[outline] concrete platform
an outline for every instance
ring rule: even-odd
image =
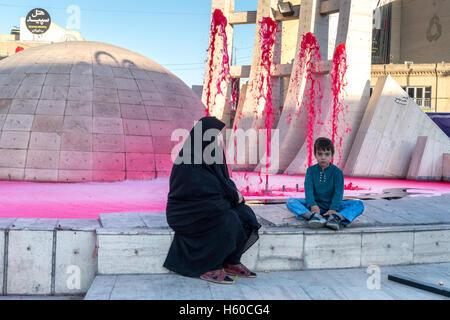
[[[134,274],[161,274],[170,272],[162,266],[174,234],[167,224],[164,213],[134,213],[102,213],[99,219],[40,219],[0,218],[0,285],[3,295],[79,295],[87,292],[96,276],[101,275]],[[243,257],[242,262],[257,272],[292,271],[325,269],[363,268],[371,265],[384,266],[450,262],[450,193],[435,197],[408,197],[396,200],[364,200],[365,212],[351,225],[338,232],[327,229],[309,229],[289,211],[284,204],[252,206],[262,226],[259,240]]]
[[[283,271],[266,273],[262,272],[254,279],[238,278],[233,285],[222,285],[173,274],[135,275],[97,275],[84,300],[187,300],[267,300],[356,300],[360,299],[405,300],[442,300],[449,299],[444,296],[413,288],[387,280],[388,274],[399,274],[435,284],[450,281],[450,263],[436,264],[387,267],[380,268],[379,289],[374,286],[369,289],[367,283],[376,283],[369,279],[373,274],[365,268],[297,271]],[[448,287],[450,283],[443,284]]]

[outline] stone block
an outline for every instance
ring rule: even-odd
[[[46,75],[46,76],[44,85],[47,86],[53,87],[60,86],[65,87],[69,87],[70,84],[69,79],[69,74],[62,74],[64,73],[56,74],[50,73]]]
[[[143,100],[143,104],[147,106],[164,106],[163,99],[162,101],[162,97],[159,93],[153,92],[145,92],[141,91],[141,96]]]
[[[303,267],[303,242],[304,238],[303,234],[261,234],[259,241],[259,252],[257,266],[257,271],[272,270],[301,270]]]
[[[93,88],[93,76],[91,75],[87,75],[71,74],[70,77],[70,87]]]
[[[139,120],[148,119],[147,114],[147,113],[144,106],[140,105],[122,104],[120,106],[122,118],[127,119],[135,119]]]
[[[66,116],[92,116],[93,114],[93,106],[91,101],[74,101],[69,100],[67,103],[65,113]]]
[[[121,171],[125,170],[125,153],[100,152],[93,152],[93,170],[103,171],[101,170]]]
[[[124,135],[120,134],[93,134],[93,151],[118,152],[125,152],[125,148]]]
[[[25,85],[21,85],[19,89],[17,91],[14,97],[17,99],[39,99],[41,96],[41,92],[42,88],[41,86]],[[5,88],[7,87],[2,87]]]
[[[118,103],[111,103],[97,102],[93,102],[93,113],[94,117],[113,118],[120,118],[121,114],[120,107]]]
[[[8,257],[8,268],[7,295],[42,295],[51,293],[52,256],[53,236],[53,231],[10,230],[9,234]]]
[[[2,129],[6,120],[6,116],[8,115],[5,114],[0,114],[0,129]]]
[[[138,105],[142,104],[142,97],[139,91],[131,90],[125,90],[119,89],[118,92],[119,99],[120,103],[127,104],[131,104]]]
[[[170,154],[155,154],[154,157],[156,165],[156,168],[158,168],[158,171],[171,171],[173,164],[172,159]]]
[[[110,182],[121,181],[125,180],[125,171],[95,171],[95,169],[92,173],[93,181],[102,182]]]
[[[72,64],[68,63],[63,63],[65,64],[54,64],[50,66],[49,73],[54,74],[65,74],[70,75],[71,70],[72,68]]]
[[[361,266],[378,265],[412,264],[413,260],[413,232],[394,232],[390,233],[368,233],[362,235]]]
[[[59,150],[60,148],[61,142],[61,138],[60,134],[56,133],[46,132],[31,132],[30,144],[29,145],[29,150]]]
[[[69,87],[68,98],[67,98],[70,102],[70,100],[75,101],[92,101],[93,99],[93,89],[89,88],[79,87],[71,87],[73,86]]]
[[[9,113],[14,114],[33,114],[35,113],[38,102],[38,100],[36,99],[14,99],[11,105],[11,107]]]
[[[94,253],[96,244],[96,235],[94,231],[57,231],[56,236],[55,279],[55,294],[79,294],[87,292],[95,277],[97,270],[97,260]]]
[[[60,169],[75,170],[91,170],[93,165],[93,154],[90,152],[66,151],[61,151],[60,156],[59,167]]]
[[[138,91],[138,87],[135,79],[119,78],[115,78],[115,82],[118,89],[121,90],[129,90]]]
[[[14,100],[12,99],[0,99],[0,114],[7,114],[9,111],[11,105]]]
[[[95,76],[113,77],[113,74],[112,69],[110,66],[102,65],[94,65],[93,68],[93,72]]]
[[[23,180],[24,176],[24,169],[10,168],[1,168],[0,166],[0,180],[14,181],[19,180]]]
[[[96,117],[94,118],[93,119],[93,133],[97,133],[118,134],[124,134],[122,120],[121,118],[102,118]]]
[[[88,152],[92,151],[93,145],[92,138],[92,134],[90,133],[67,132],[66,132],[65,131],[62,135],[61,151],[81,151]]]
[[[19,85],[9,85],[5,86],[0,86],[0,99],[10,99],[14,98],[17,91],[18,91]],[[22,95],[24,94],[22,93],[21,93]]]
[[[4,131],[31,131],[31,128],[33,123],[34,115],[26,115],[12,114],[8,114],[5,121],[3,128]]]
[[[58,177],[58,182],[84,182],[91,181],[92,179],[92,171],[90,170],[59,170]]]
[[[446,262],[450,261],[450,230],[443,230],[441,231],[426,231],[422,232],[416,231],[414,235],[414,250],[413,263],[435,263]]]
[[[141,92],[158,93],[159,91],[153,81],[149,80],[138,79],[136,81]]]
[[[28,152],[26,166],[27,168],[38,169],[58,169],[58,165],[59,161],[60,153],[59,151],[35,150],[29,150]]]
[[[126,169],[132,171],[155,171],[155,158],[153,153],[127,153],[126,156]]]
[[[72,132],[72,133],[76,132],[89,133],[93,132],[93,119],[92,117],[82,116],[65,116],[64,118],[64,122],[63,131],[66,132]]]
[[[34,119],[32,126],[32,131],[45,132],[60,132],[63,130],[64,118],[63,116],[52,116],[36,115],[35,114]]]
[[[107,77],[95,76],[94,79],[94,87],[97,88],[102,88],[117,89],[117,84],[116,86],[115,78],[111,77]]]
[[[116,89],[100,88],[94,88],[93,91],[93,101],[109,103],[119,103],[119,101]]]
[[[163,267],[164,262],[172,240],[170,234],[157,234],[153,235],[150,234],[146,235],[98,235],[98,274],[138,274],[161,273],[168,273],[168,270]]]
[[[164,107],[158,106],[146,106],[146,111],[150,120],[160,120],[165,121],[163,120],[169,121],[174,119],[174,115],[170,112],[177,108]]]
[[[146,224],[140,214],[135,212],[121,212],[119,213],[108,213],[99,215],[99,220],[103,227],[104,228],[110,230],[118,230],[118,232],[122,232],[124,230],[132,229],[136,229],[147,228]]]
[[[170,178],[171,172],[171,171],[162,170],[158,170],[156,173],[156,177],[159,178]]]
[[[66,100],[68,96],[69,87],[51,86],[43,86],[42,88],[42,92],[40,97],[41,99],[56,100]]]
[[[126,135],[144,136],[148,136],[151,135],[149,121],[147,120],[124,119],[123,119],[124,131]]]
[[[26,170],[25,168],[25,175],[24,180],[27,181],[40,181],[53,182],[57,182],[58,178],[58,170],[38,169],[31,169],[27,168]]]
[[[46,100],[40,99],[38,105],[37,104],[36,114],[42,115],[63,116],[65,113],[66,101],[64,100]]]
[[[114,67],[112,68],[113,74],[116,78],[133,79],[133,75],[131,73],[128,68],[116,67]]]
[[[30,73],[31,74],[26,74],[25,77],[21,83],[23,85],[32,85],[36,86],[43,85],[46,77],[47,76],[46,74],[42,74]]]
[[[126,176],[126,180],[151,180],[156,178],[156,174],[155,171],[131,171],[127,169]]]
[[[4,131],[1,133],[0,142],[0,148],[13,149],[26,149],[28,148],[28,144],[30,137],[30,132],[12,131]]]
[[[178,143],[177,141],[171,141],[171,137],[163,137],[157,136],[159,137],[153,137],[153,148],[155,153],[160,154],[171,154],[175,147]]]
[[[337,268],[346,268],[359,267],[361,263],[361,234],[343,234],[327,233],[315,234],[305,233],[304,238],[304,265],[306,269]]]
[[[0,149],[1,154],[0,161],[0,167],[15,168],[24,168],[27,155],[27,151],[26,150],[4,149]]]
[[[150,76],[148,74],[145,70],[131,69],[130,70],[134,78],[137,79],[147,80],[151,80]]]
[[[126,152],[139,153],[152,153],[153,151],[152,137],[146,136],[140,136],[129,135],[125,136],[125,148]]]
[[[89,63],[83,62],[79,62],[75,64],[74,64],[71,70],[70,76],[72,77],[74,75],[87,75],[92,76],[92,65]]]
[[[151,133],[153,137],[162,136],[171,136],[174,129],[172,122],[168,121],[161,121],[152,120],[148,121],[150,122]]]

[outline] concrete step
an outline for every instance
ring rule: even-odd
[[[297,271],[259,272],[256,279],[239,278],[231,285],[222,285],[173,274],[133,275],[98,275],[84,298],[86,300],[177,300],[264,300],[268,299],[279,300],[308,300],[387,299],[428,299],[435,300],[447,299],[446,297],[406,286],[387,280],[388,274],[400,274],[437,285],[441,281],[447,282],[450,277],[450,262],[442,264],[413,265],[407,266],[381,267],[375,272],[365,268]]]

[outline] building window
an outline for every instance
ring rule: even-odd
[[[431,111],[431,86],[429,87],[402,87],[407,93],[408,94],[410,98],[414,99],[417,105],[421,107],[424,111]]]

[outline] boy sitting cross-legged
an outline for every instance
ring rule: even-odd
[[[334,153],[334,146],[330,139],[321,137],[316,140],[314,144],[314,155],[318,163],[307,168],[304,184],[305,192],[305,199],[295,198],[291,198],[287,200],[286,204],[289,210],[293,212],[299,219],[306,219],[310,228],[319,228],[325,226],[334,230],[339,230],[342,225],[349,225],[357,216],[361,215],[364,209],[363,202],[358,200],[351,200],[343,201],[344,185],[343,171],[331,163]]]

